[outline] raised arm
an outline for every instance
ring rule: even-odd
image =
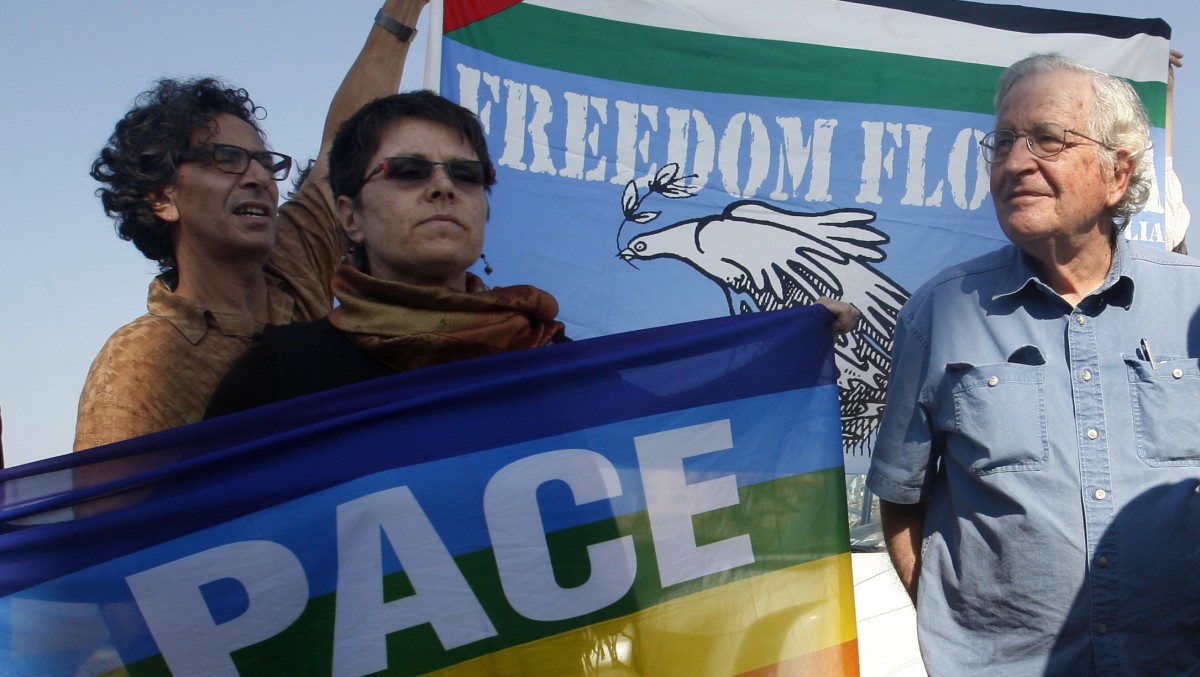
[[[395,35],[377,23],[372,26],[362,49],[334,95],[324,125],[319,155],[312,169],[311,177],[316,178],[327,200],[332,204],[332,197],[325,178],[328,173],[328,153],[334,137],[341,124],[364,104],[376,98],[396,93],[399,87],[403,70],[411,44],[411,39],[403,42]],[[381,11],[401,24],[414,28],[428,0],[386,0]]]
[[[291,321],[318,319],[330,310],[332,299],[330,278],[346,248],[344,234],[338,222],[328,178],[328,155],[334,138],[341,124],[368,101],[397,92],[411,43],[400,39],[376,21],[370,28],[366,41],[333,97],[323,126],[320,151],[306,178],[289,201],[280,208],[276,244],[269,261],[272,271],[290,282],[298,302]],[[383,14],[400,24],[414,28],[428,0],[387,0],[382,7]]]
[[[1165,117],[1165,153],[1166,157],[1172,157],[1172,152],[1173,110],[1175,69],[1182,66],[1183,53],[1173,49],[1169,53],[1167,88],[1167,97]]]
[[[1188,250],[1185,238],[1190,221],[1190,212],[1184,201],[1182,185],[1174,170],[1173,153],[1173,110],[1175,75],[1175,69],[1182,67],[1183,53],[1172,49],[1169,56],[1165,121],[1165,175],[1162,181],[1166,205],[1165,226],[1167,247],[1176,253],[1187,254]]]

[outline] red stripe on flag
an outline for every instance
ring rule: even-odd
[[[443,32],[447,34],[465,26],[503,11],[521,2],[521,0],[447,0],[444,7]]]

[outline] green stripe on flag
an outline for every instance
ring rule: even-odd
[[[722,585],[849,551],[843,468],[838,467],[741,488],[739,505],[694,516],[696,542],[701,545],[749,533],[756,563],[665,588],[661,587],[647,515],[644,511],[547,535],[558,584],[564,587],[576,586],[591,576],[585,546],[627,535],[633,536],[638,567],[632,589],[616,603],[589,615],[558,622],[535,622],[516,614],[504,597],[494,557],[490,549],[458,557],[456,561],[499,635],[446,652],[429,624],[397,632],[387,637],[389,665],[402,666],[398,673],[419,674],[580,627],[632,614],[639,610]],[[327,674],[332,662],[334,594],[312,599],[301,617],[291,627],[273,638],[233,653],[240,674],[250,676]],[[128,667],[130,677],[161,677],[169,674],[160,656],[155,656]],[[406,574],[400,572],[385,579],[385,599],[394,599],[413,593]]]
[[[446,35],[457,42],[514,62],[587,76],[666,88],[733,94],[940,109],[992,114],[995,84],[1003,70],[999,67],[867,50],[851,49],[782,41],[742,38],[617,22],[526,4],[520,4]],[[1165,118],[1165,82],[1134,83],[1135,88],[1147,105],[1153,125],[1162,126]]]

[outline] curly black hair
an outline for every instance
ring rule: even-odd
[[[264,110],[253,103],[245,89],[235,88],[215,78],[204,77],[188,80],[160,79],[155,87],[138,95],[131,110],[117,123],[111,136],[92,166],[91,176],[104,185],[96,191],[106,213],[115,220],[117,233],[123,239],[131,241],[148,258],[157,262],[165,280],[172,287],[177,279],[177,266],[170,225],[156,216],[151,201],[152,196],[159,194],[174,180],[177,156],[188,148],[193,133],[207,126],[221,113],[230,114],[248,123],[265,143],[265,136],[258,122]]]

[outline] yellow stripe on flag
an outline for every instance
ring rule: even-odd
[[[846,553],[713,588],[622,617],[480,657],[430,674],[445,676],[512,675],[586,675],[598,677],[629,675],[702,677],[712,675],[858,674],[856,631],[850,554]]]

